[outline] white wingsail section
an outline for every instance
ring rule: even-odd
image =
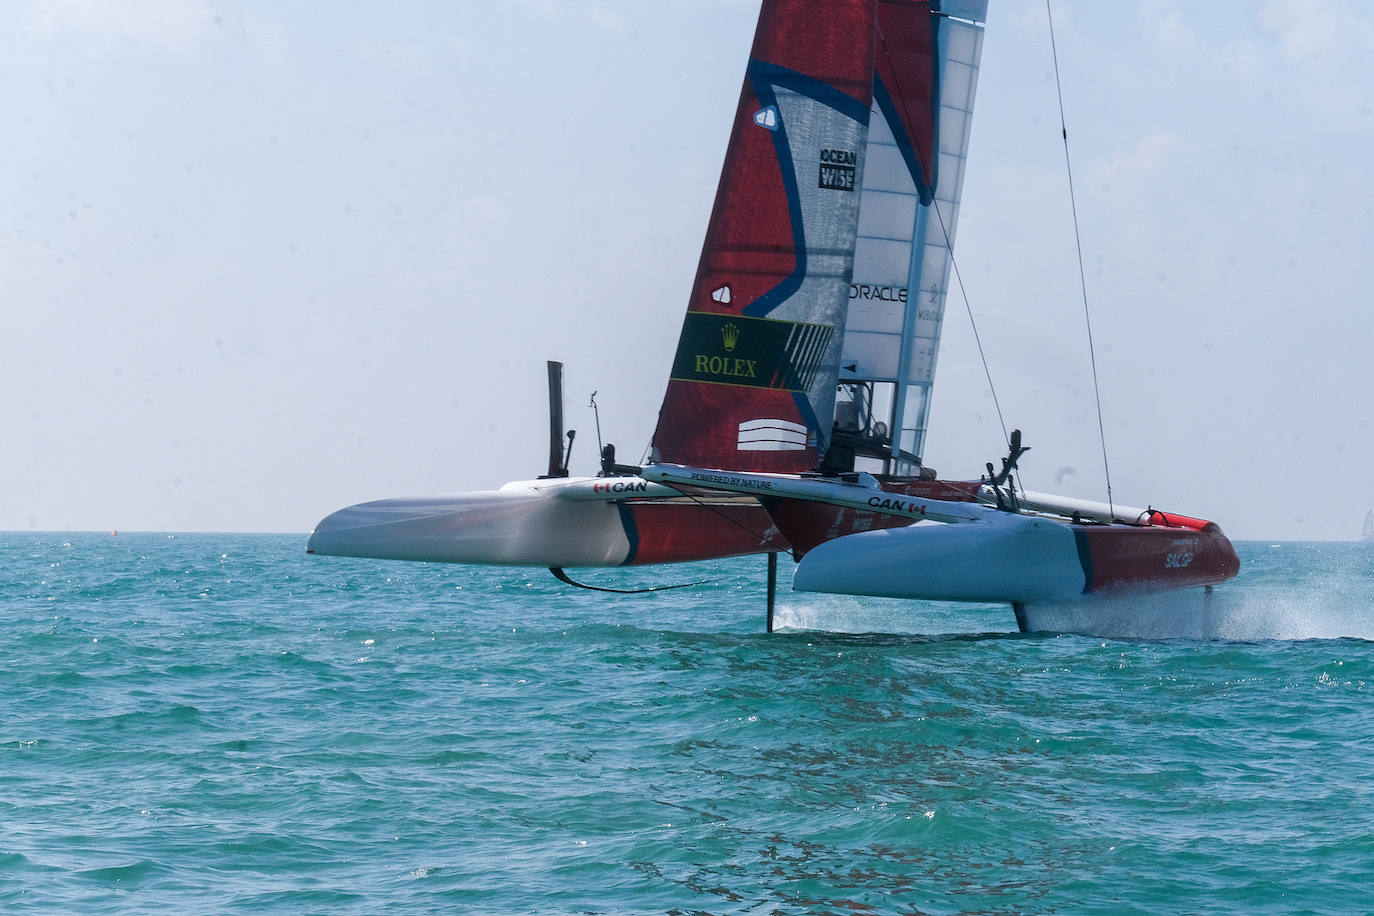
[[[922,86],[883,86],[881,66],[873,104],[861,188],[858,235],[839,380],[890,383],[889,420],[894,473],[914,473],[922,451],[951,268],[952,254],[982,42],[986,3],[945,1],[942,15],[935,16],[934,105],[922,101]],[[934,121],[928,128],[913,122],[923,118]],[[919,136],[933,127],[933,139]],[[900,66],[890,79],[901,80]]]

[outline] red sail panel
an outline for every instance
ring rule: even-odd
[[[939,96],[938,75],[938,20],[925,0],[877,0],[877,46],[875,60],[875,77],[880,103],[890,122],[895,114],[896,123],[889,124],[917,183],[922,204],[929,205],[936,183],[936,152]]]
[[[765,0],[697,273],[654,440],[657,461],[742,470],[797,472],[816,467],[830,430],[857,220],[858,186],[872,90],[875,0]]]

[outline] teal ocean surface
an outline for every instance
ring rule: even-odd
[[[583,579],[612,586],[704,579],[703,586],[633,597],[574,591],[544,572],[307,557],[304,536],[0,534],[0,607],[6,632],[0,674],[0,904],[7,912],[102,913],[1135,913],[1374,912],[1374,544],[1241,544],[1240,613],[1218,641],[1129,641],[1016,634],[1010,609],[782,594],[778,634],[763,634],[762,557],[656,570],[585,571]]]

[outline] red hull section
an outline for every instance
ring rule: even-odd
[[[622,505],[622,519],[632,550],[623,565],[643,565],[685,562],[787,550],[789,545],[762,506],[743,504],[716,505],[696,502],[646,502],[627,502]]]
[[[1239,560],[1230,542],[1215,523],[1186,518],[1187,527],[1078,526],[1074,529],[1087,582],[1084,594],[1126,590],[1160,590],[1217,584],[1235,577],[1239,571]]]
[[[938,95],[937,70],[938,66],[937,19],[931,13],[928,3],[909,0],[881,0],[877,5],[878,34],[875,61],[875,91],[880,105],[890,105],[905,134],[898,139],[924,205],[931,203],[936,182],[935,174]]]

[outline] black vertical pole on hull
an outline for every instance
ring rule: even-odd
[[[767,632],[772,633],[774,629],[774,612],[778,561],[776,552],[767,553],[768,560],[767,575]]]
[[[549,397],[550,433],[549,460],[547,477],[552,478],[568,476],[563,457],[563,406],[562,375],[563,365],[560,361],[547,360]]]

